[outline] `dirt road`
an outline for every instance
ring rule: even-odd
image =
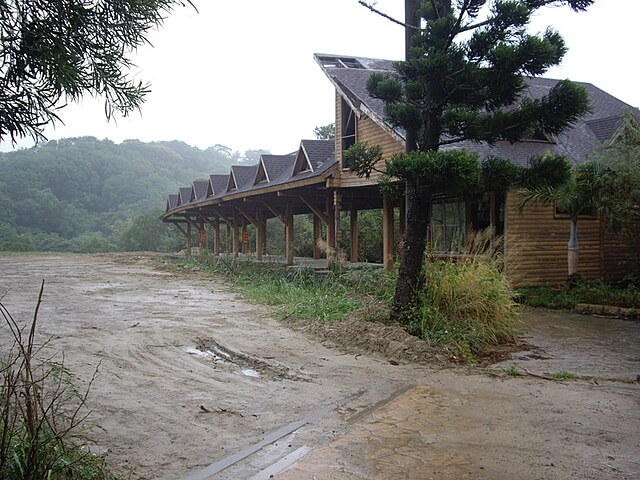
[[[154,269],[148,255],[0,255],[0,297],[16,318],[29,319],[42,278],[47,282],[40,318],[40,335],[51,336],[54,349],[65,352],[65,364],[85,383],[100,363],[90,399],[96,449],[107,451],[109,462],[126,479],[233,479],[278,477],[285,479],[420,478],[545,479],[628,479],[640,477],[640,385],[620,382],[552,382],[532,377],[491,376],[486,371],[391,362],[382,356],[348,354],[278,323],[265,308],[249,305],[220,283],[191,274],[173,274]]]

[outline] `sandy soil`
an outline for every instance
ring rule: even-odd
[[[15,318],[29,320],[42,278],[47,281],[40,317],[41,338],[52,336],[52,347],[64,353],[66,365],[85,383],[100,364],[89,402],[93,410],[91,421],[100,427],[93,431],[96,450],[108,451],[108,461],[120,475],[131,479],[217,478],[226,479],[257,478],[288,453],[322,449],[367,422],[372,413],[419,386],[425,414],[437,428],[440,445],[465,457],[479,478],[496,479],[640,479],[640,385],[613,381],[552,382],[532,377],[510,378],[496,370],[458,368],[405,361],[396,337],[378,355],[336,348],[334,341],[274,321],[267,309],[244,302],[224,284],[192,274],[171,273],[153,268],[153,255],[0,255],[0,294]],[[404,478],[398,474],[376,474],[376,478]]]

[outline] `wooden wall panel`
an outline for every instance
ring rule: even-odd
[[[404,152],[404,145],[393,137],[367,116],[363,115],[357,121],[357,125],[356,138],[358,142],[367,142],[370,146],[379,145],[382,149],[385,160],[394,154]],[[380,174],[372,174],[369,180],[358,177],[346,169],[341,172],[341,186],[347,187],[358,185],[374,184],[378,182],[381,176]],[[382,168],[384,164],[384,159],[379,166]]]
[[[564,284],[567,279],[567,246],[569,238],[570,223],[568,218],[562,218],[554,216],[554,207],[531,203],[521,213],[516,205],[518,194],[513,191],[508,193],[506,202],[505,243],[505,250],[507,265],[507,275],[515,286],[533,286],[549,284]],[[580,218],[578,222],[578,232],[579,250],[578,271],[584,278],[593,279],[601,276],[601,241],[600,220],[593,218]]]

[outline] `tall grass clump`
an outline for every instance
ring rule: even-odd
[[[78,392],[71,380],[71,375],[62,362],[44,354],[46,345],[37,345],[35,339],[38,312],[42,297],[41,289],[33,318],[28,327],[21,327],[0,301],[0,313],[8,334],[9,342],[0,346],[3,353],[0,368],[0,479],[7,480],[115,480],[114,476],[107,471],[103,459],[95,456],[81,446],[80,436],[85,432],[84,424],[88,414],[86,400],[92,380],[86,390]]]
[[[499,345],[517,343],[516,328],[519,317],[519,307],[514,300],[514,292],[504,274],[499,239],[494,238],[490,231],[471,234],[468,239],[465,254],[449,258],[437,258],[432,256],[425,262],[424,271],[426,283],[415,318],[408,324],[410,332],[448,350],[452,358],[473,363]]]
[[[363,306],[363,297],[355,294],[352,289],[344,280],[346,273],[338,271],[319,278],[311,268],[301,267],[292,271],[286,271],[281,265],[266,262],[260,263],[249,260],[241,260],[230,257],[202,256],[191,260],[186,264],[192,268],[214,274],[220,274],[232,283],[244,296],[253,301],[275,307],[276,314],[282,318],[312,319],[325,322],[341,320]]]

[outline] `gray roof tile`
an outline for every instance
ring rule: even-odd
[[[510,159],[518,164],[525,164],[531,156],[545,153],[549,150],[566,156],[576,163],[583,163],[589,154],[598,144],[609,140],[615,131],[612,118],[621,118],[625,111],[632,111],[640,120],[640,111],[623,102],[589,83],[576,82],[587,90],[592,111],[556,138],[553,143],[525,141],[512,144],[500,141],[492,145],[476,142],[466,141],[451,145],[445,148],[468,148],[479,153],[483,158],[487,155],[495,155]],[[316,54],[316,59],[328,76],[357,109],[369,111],[374,119],[398,136],[404,139],[404,131],[385,122],[384,103],[370,96],[366,89],[366,81],[374,70],[393,72],[393,62],[389,61],[354,57],[364,68],[345,68],[323,65],[320,56]],[[528,84],[526,92],[531,97],[538,98],[548,93],[560,80],[535,77],[526,79]]]
[[[331,163],[335,161],[335,142],[334,138],[329,140],[302,140],[301,146],[305,153],[314,170],[320,169],[327,161]]]
[[[192,188],[192,200],[198,201],[203,200],[206,198],[209,185],[209,181],[194,181]]]

